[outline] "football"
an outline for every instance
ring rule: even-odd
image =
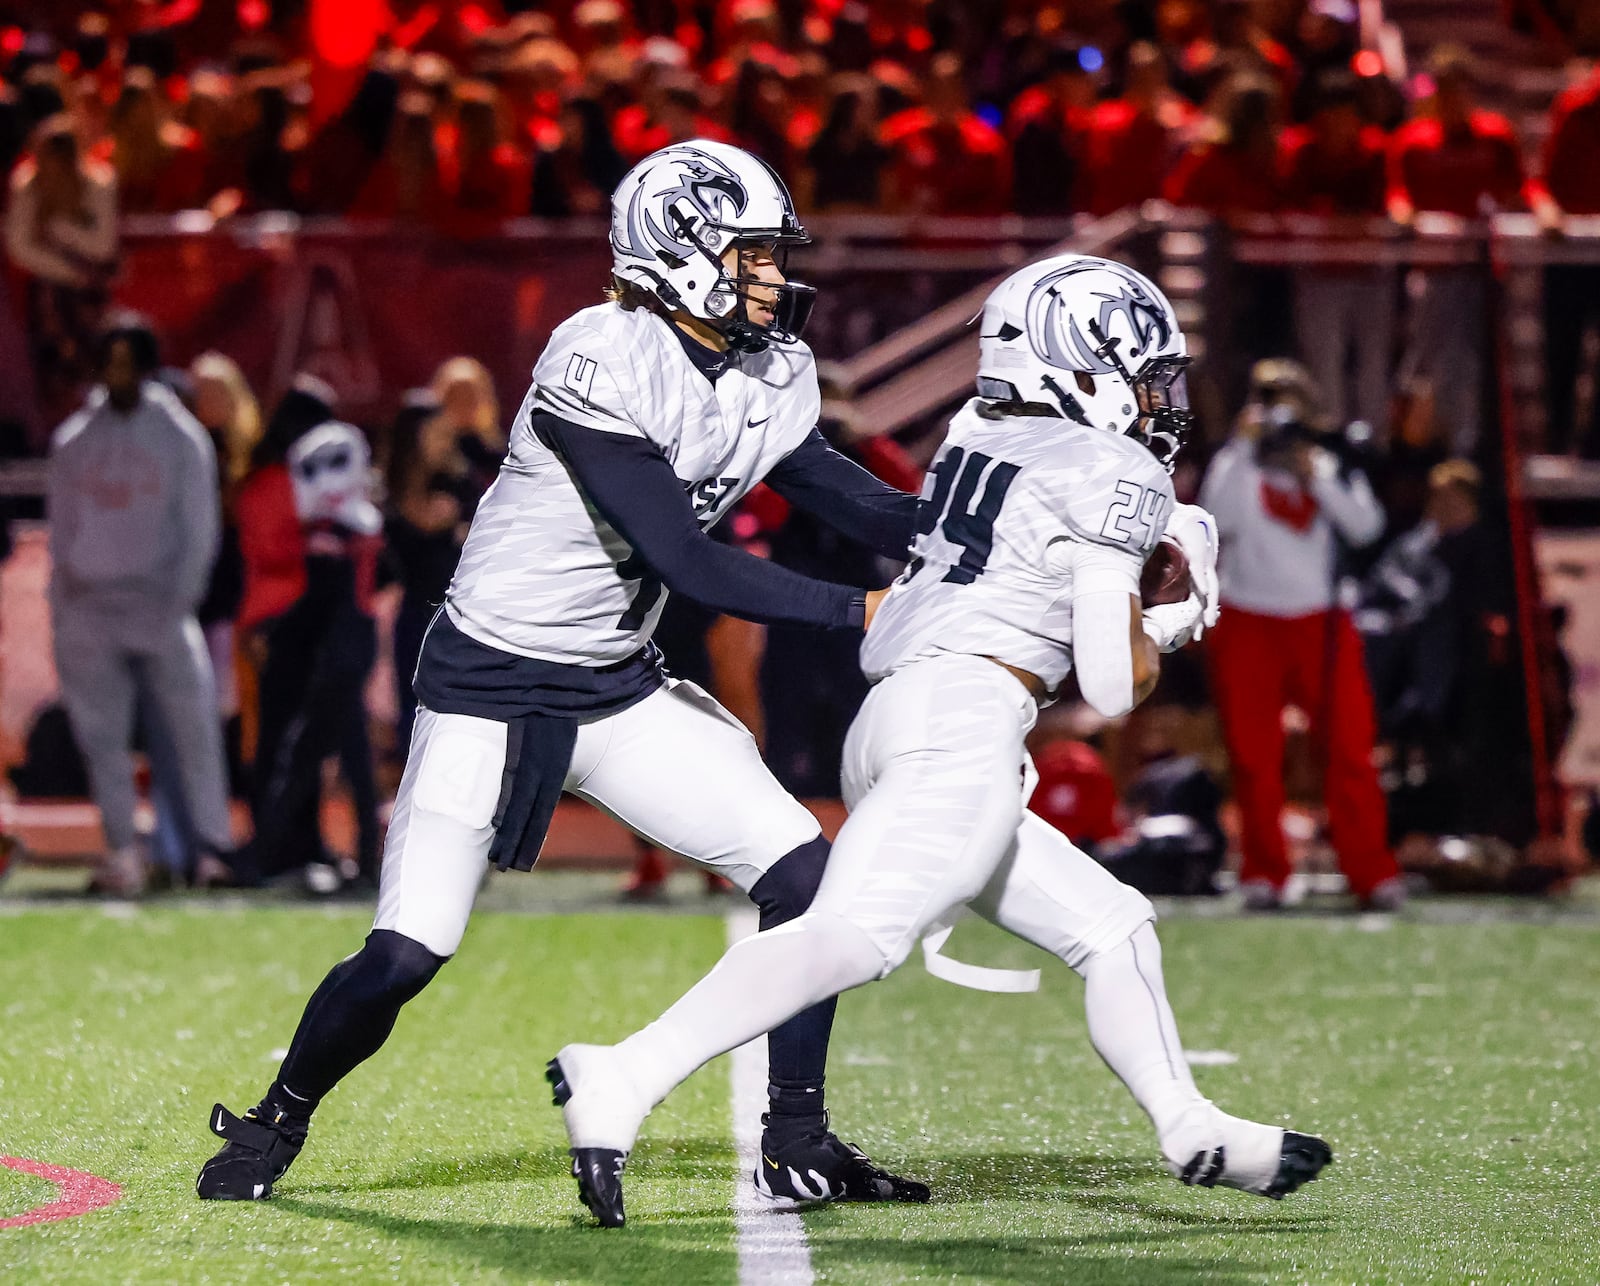
[[[1146,607],[1182,602],[1192,593],[1192,580],[1187,557],[1174,540],[1163,539],[1154,549],[1144,565],[1140,582],[1141,602]]]

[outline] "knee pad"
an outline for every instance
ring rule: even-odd
[[[363,947],[351,960],[352,971],[362,979],[369,993],[402,1004],[413,998],[425,988],[450,957],[436,954],[417,941],[392,930],[376,929],[370,932]]]
[[[821,882],[831,847],[826,837],[819,835],[780,858],[751,888],[749,895],[760,911],[759,927],[764,930],[783,924],[803,914],[809,907]]]

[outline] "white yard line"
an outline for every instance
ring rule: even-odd
[[[766,1037],[762,1036],[731,1053],[733,1123],[739,1166],[733,1201],[740,1286],[811,1286],[814,1280],[809,1247],[800,1215],[759,1197],[750,1178],[760,1161],[761,1115],[766,1105],[767,1073]],[[726,917],[730,945],[757,931],[758,916],[753,906],[732,910]]]

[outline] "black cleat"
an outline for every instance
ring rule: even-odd
[[[1271,1199],[1280,1200],[1303,1185],[1317,1179],[1324,1168],[1332,1163],[1333,1155],[1330,1145],[1320,1138],[1292,1131],[1285,1131],[1279,1168],[1273,1182],[1263,1194]]]
[[[806,1202],[843,1201],[924,1203],[930,1201],[930,1188],[918,1181],[894,1175],[874,1165],[860,1149],[843,1142],[829,1130],[827,1113],[822,1114],[814,1128],[801,1135],[780,1138],[772,1131],[770,1115],[763,1114],[762,1123],[768,1127],[763,1135],[760,1161],[753,1177],[758,1191],[765,1197]]]
[[[615,1149],[595,1148],[571,1148],[572,1174],[578,1185],[580,1199],[603,1227],[622,1227],[625,1223],[624,1199],[621,1179],[627,1155]],[[552,1059],[547,1063],[546,1078],[552,1087],[552,1103],[558,1107],[564,1107],[573,1094],[558,1060]]]
[[[1214,1149],[1208,1149],[1195,1153],[1178,1177],[1186,1185],[1213,1188],[1223,1176],[1226,1169],[1226,1148],[1220,1145]]]
[[[207,1200],[262,1200],[270,1197],[274,1183],[285,1173],[303,1148],[307,1122],[290,1119],[280,1112],[271,1122],[259,1116],[260,1107],[250,1109],[243,1118],[235,1116],[219,1103],[214,1106],[210,1129],[227,1142],[223,1148],[203,1166],[195,1184],[198,1196]]]
[[[626,1222],[621,1178],[626,1159],[625,1154],[613,1149],[589,1148],[571,1149],[573,1178],[577,1181],[580,1198],[602,1227],[622,1227]]]

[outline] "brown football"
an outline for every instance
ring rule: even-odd
[[[1192,593],[1192,581],[1188,560],[1180,547],[1171,539],[1163,539],[1154,549],[1144,565],[1140,582],[1141,602],[1146,607],[1183,602]]]

